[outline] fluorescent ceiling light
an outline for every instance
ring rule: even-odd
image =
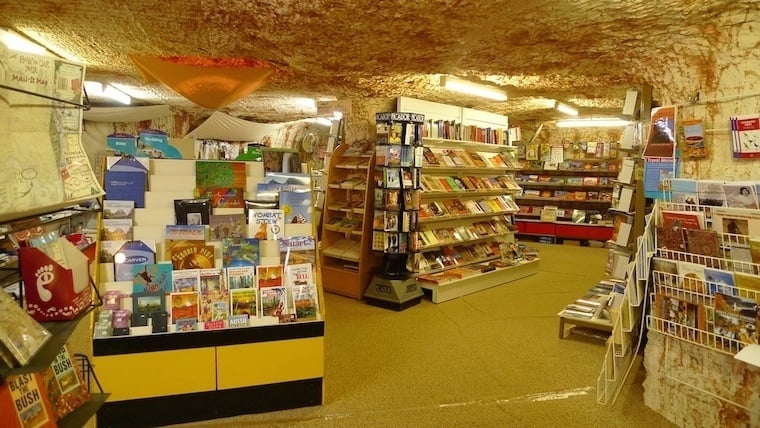
[[[41,55],[46,54],[46,48],[8,29],[0,29],[2,42],[10,49],[18,51]]]
[[[499,101],[506,101],[507,97],[506,93],[494,87],[488,85],[471,82],[451,76],[443,75],[440,80],[440,86],[448,90],[469,94]]]
[[[562,128],[575,128],[598,127],[623,127],[628,125],[632,122],[626,120],[615,118],[592,118],[588,119],[576,119],[558,120],[555,126]]]
[[[91,81],[85,81],[84,86],[86,93],[90,96],[102,96],[103,92],[103,84],[99,82]]]
[[[579,113],[577,108],[559,101],[556,101],[555,106],[556,109],[561,112],[571,116],[578,116]]]
[[[101,95],[108,97],[121,103],[127,105],[131,104],[131,97],[118,89],[110,85],[106,85]]]

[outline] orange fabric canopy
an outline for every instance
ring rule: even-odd
[[[159,81],[201,107],[212,109],[217,109],[228,105],[246,96],[264,85],[273,73],[274,69],[271,65],[263,61],[240,59],[221,59],[158,57],[134,55],[129,56],[146,81],[150,83]]]

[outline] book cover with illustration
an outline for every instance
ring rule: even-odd
[[[57,427],[55,412],[48,397],[48,391],[40,373],[25,373],[6,377],[0,387],[0,426],[5,427],[42,428],[53,428]]]
[[[317,287],[312,283],[293,287],[291,291],[293,302],[293,307],[298,321],[317,320],[319,313],[319,305]]]
[[[156,263],[155,243],[143,241],[127,241],[114,255],[114,275],[116,281],[132,281],[133,277],[133,265],[143,265]]]
[[[173,274],[172,264],[168,263],[156,263],[152,264],[133,265],[132,275],[133,293],[157,292],[161,291],[168,293],[173,291],[172,273]]]
[[[246,231],[246,216],[241,212],[240,214],[223,214],[217,215],[213,214],[210,216],[209,227],[209,241],[220,241],[226,238],[242,238]]]
[[[284,229],[284,211],[280,209],[250,209],[248,221],[249,231],[249,237],[261,240],[275,240],[283,237]]]
[[[214,249],[213,245],[206,245],[205,242],[197,241],[183,241],[174,244],[169,251],[169,255],[173,268],[177,270],[190,269],[205,269],[215,267],[215,262]]]
[[[238,267],[229,267],[225,269],[227,286],[231,290],[235,289],[256,287],[255,274],[255,270],[254,266],[242,266]]]
[[[43,381],[48,391],[48,397],[55,413],[57,418],[61,419],[79,407],[87,403],[90,397],[88,386],[83,377],[81,370],[79,366],[72,357],[68,344],[64,344],[49,366],[45,370],[41,372]]]
[[[134,217],[135,202],[131,200],[119,200],[107,199],[103,201],[103,219],[133,219]]]
[[[263,288],[259,289],[261,304],[261,316],[269,316],[278,317],[281,315],[291,313],[288,311],[287,296],[287,292],[285,287],[279,286]]]
[[[260,260],[260,241],[255,238],[242,238],[238,239],[222,239],[222,260],[224,268],[249,266],[254,267],[258,265]]]
[[[242,288],[240,289],[230,289],[230,300],[231,314],[232,316],[241,315],[246,315],[252,318],[258,318],[258,313],[257,288]]]
[[[720,250],[720,237],[716,231],[707,229],[683,229],[683,235],[685,239],[686,250],[690,253],[715,258],[705,260],[706,266],[715,267],[719,266],[720,262],[719,258],[721,257]]]
[[[729,295],[737,295],[739,294],[737,289],[733,272],[715,268],[705,267],[704,272],[709,294],[713,295],[719,293]]]
[[[283,265],[276,265],[262,266],[260,265],[256,267],[256,276],[258,288],[263,289],[261,288],[278,287],[283,286]]]
[[[171,303],[170,310],[171,322],[177,324],[178,320],[187,319],[198,320],[199,314],[199,292],[176,292],[170,294],[170,299]]]
[[[174,199],[175,223],[178,225],[208,225],[210,220],[211,210],[211,200],[204,198],[200,198],[196,199]]]
[[[678,261],[678,272],[681,279],[681,288],[699,293],[705,293],[707,292],[705,281],[706,280],[705,273],[705,267],[699,264],[681,261]]]
[[[284,268],[285,282],[285,286],[292,287],[310,284],[315,284],[314,276],[313,265],[309,263],[305,263],[303,264],[292,264],[288,265]]]
[[[218,188],[235,188],[244,189],[246,186],[246,167],[245,162],[215,161],[211,160],[196,160],[195,165],[195,173],[196,181],[195,186],[199,194],[203,194],[207,189]]]
[[[313,267],[316,263],[316,241],[314,237],[309,236],[294,237],[284,238],[280,240],[280,253],[281,265],[286,266],[293,264],[310,263]]]
[[[733,351],[738,351],[739,345],[737,342],[744,344],[758,344],[757,319],[757,304],[754,300],[736,296],[719,293],[716,293],[714,297],[714,316],[713,331],[716,335],[730,340],[719,340],[716,337],[716,346],[725,349]]]
[[[197,197],[200,198],[208,199],[212,208],[244,208],[245,203],[244,192],[244,188],[240,187],[212,187],[210,188],[196,189]]]
[[[204,328],[208,329],[209,327],[216,328],[224,328],[224,322],[229,318],[229,293],[227,290],[212,289],[200,293],[199,321],[204,323]],[[206,324],[210,322],[212,324]]]
[[[102,219],[101,240],[107,241],[128,240],[133,240],[133,220],[127,218],[125,219]]]
[[[282,191],[279,195],[279,209],[283,211],[284,215],[284,223],[289,224],[312,223],[312,203],[311,192],[300,192]]]
[[[211,268],[207,269],[199,269],[200,283],[200,290],[202,293],[210,291],[227,291],[226,279],[223,270],[219,268]]]
[[[174,270],[172,273],[173,292],[187,292],[192,291],[196,292],[200,291],[200,269],[185,269],[183,270]]]

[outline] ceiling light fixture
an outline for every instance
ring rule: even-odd
[[[555,106],[556,109],[561,112],[571,116],[578,116],[579,112],[577,108],[559,101],[556,101]]]
[[[46,48],[22,36],[11,30],[2,28],[4,29],[0,29],[0,38],[5,45],[10,49],[23,52],[41,55],[46,54]]]
[[[599,127],[623,127],[628,125],[632,122],[617,118],[590,118],[588,119],[573,119],[559,120],[556,122],[556,126],[562,128],[576,128]]]
[[[476,83],[450,76],[444,75],[440,79],[440,86],[448,90],[459,92],[482,97],[498,101],[507,101],[507,94],[495,87],[483,84]]]
[[[103,85],[102,83],[93,81],[85,81],[84,84],[85,91],[87,92],[88,97],[106,97],[126,105],[131,104],[131,97],[115,87],[110,85]]]

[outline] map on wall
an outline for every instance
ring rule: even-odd
[[[0,122],[0,131],[5,137],[3,155],[0,160],[0,219],[18,217],[29,212],[39,212],[46,207],[53,207],[89,199],[102,195],[103,191],[95,177],[81,142],[82,110],[76,106],[4,88],[0,90],[0,109],[6,122]],[[62,59],[10,50],[0,43],[0,83],[4,86],[80,104],[85,67]]]

